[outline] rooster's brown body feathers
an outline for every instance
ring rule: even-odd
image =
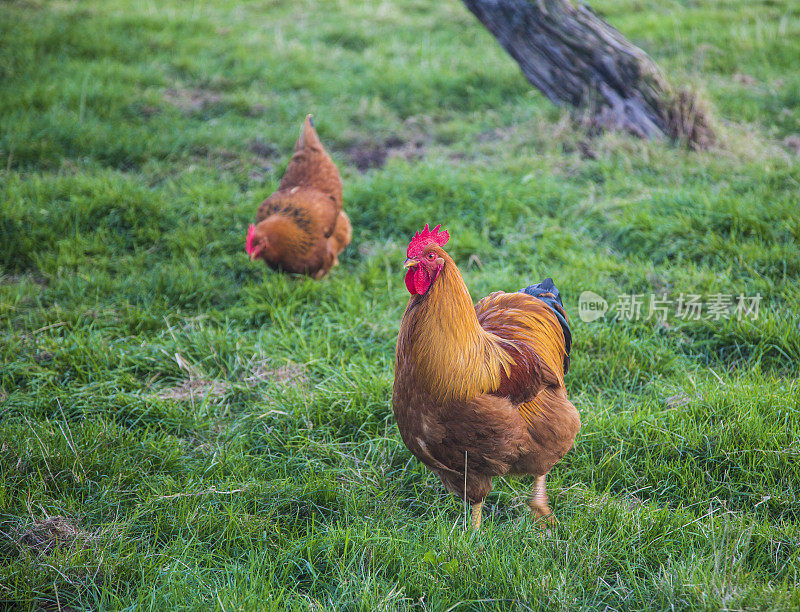
[[[455,263],[442,249],[434,249],[444,262],[441,272],[424,295],[412,295],[402,320],[397,346],[393,406],[401,436],[411,452],[437,474],[451,492],[478,505],[491,490],[493,477],[508,474],[530,474],[542,477],[542,496],[545,475],[570,449],[581,424],[576,408],[569,402],[564,385],[564,367],[566,362],[565,333],[553,309],[540,299],[524,293],[493,293],[474,306]],[[545,495],[542,507],[549,511]]]

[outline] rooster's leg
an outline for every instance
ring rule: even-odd
[[[555,523],[555,519],[548,504],[548,497],[546,491],[546,475],[536,476],[534,487],[530,499],[528,503],[536,518],[543,518],[548,523]]]
[[[474,530],[478,530],[480,528],[482,516],[482,509],[483,501],[481,501],[471,505],[471,525]]]

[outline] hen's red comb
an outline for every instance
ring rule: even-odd
[[[437,225],[432,231],[427,223],[421,232],[418,231],[412,239],[407,250],[407,256],[410,257],[420,252],[428,243],[433,242],[442,247],[449,241],[449,233],[446,231],[439,231],[441,224]]]
[[[255,229],[255,224],[250,224],[248,228],[246,240],[246,251],[248,255],[252,255],[254,251]]]

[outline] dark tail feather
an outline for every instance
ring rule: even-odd
[[[569,366],[569,356],[571,348],[572,338],[566,315],[560,293],[551,278],[547,278],[541,282],[525,288],[519,291],[532,296],[542,301],[549,306],[557,318],[561,326],[564,335],[565,345],[564,373],[567,373]]]

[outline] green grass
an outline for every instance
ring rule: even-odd
[[[800,609],[800,247],[800,162],[791,142],[800,130],[800,6],[776,1],[598,1],[594,7],[653,56],[672,80],[698,86],[713,107],[720,139],[716,149],[700,154],[614,134],[590,138],[527,84],[515,65],[458,1],[339,2],[165,2],[20,0],[0,3],[0,600],[17,608],[199,609],[638,609]],[[524,513],[527,480],[497,479],[479,535],[464,532],[464,509],[402,445],[390,408],[394,342],[407,297],[401,267],[407,240],[424,222],[443,223],[452,236],[449,246],[475,299],[497,289],[513,290],[551,275],[565,296],[575,338],[568,388],[584,422],[574,450],[557,466],[548,482],[559,526],[544,536]],[[342,171],[354,239],[335,270],[322,282],[276,274],[248,261],[243,251],[245,230],[259,202],[276,187],[305,113],[314,112],[320,134]],[[620,293],[762,295],[758,320],[579,321],[576,300],[587,289],[614,301]]]

